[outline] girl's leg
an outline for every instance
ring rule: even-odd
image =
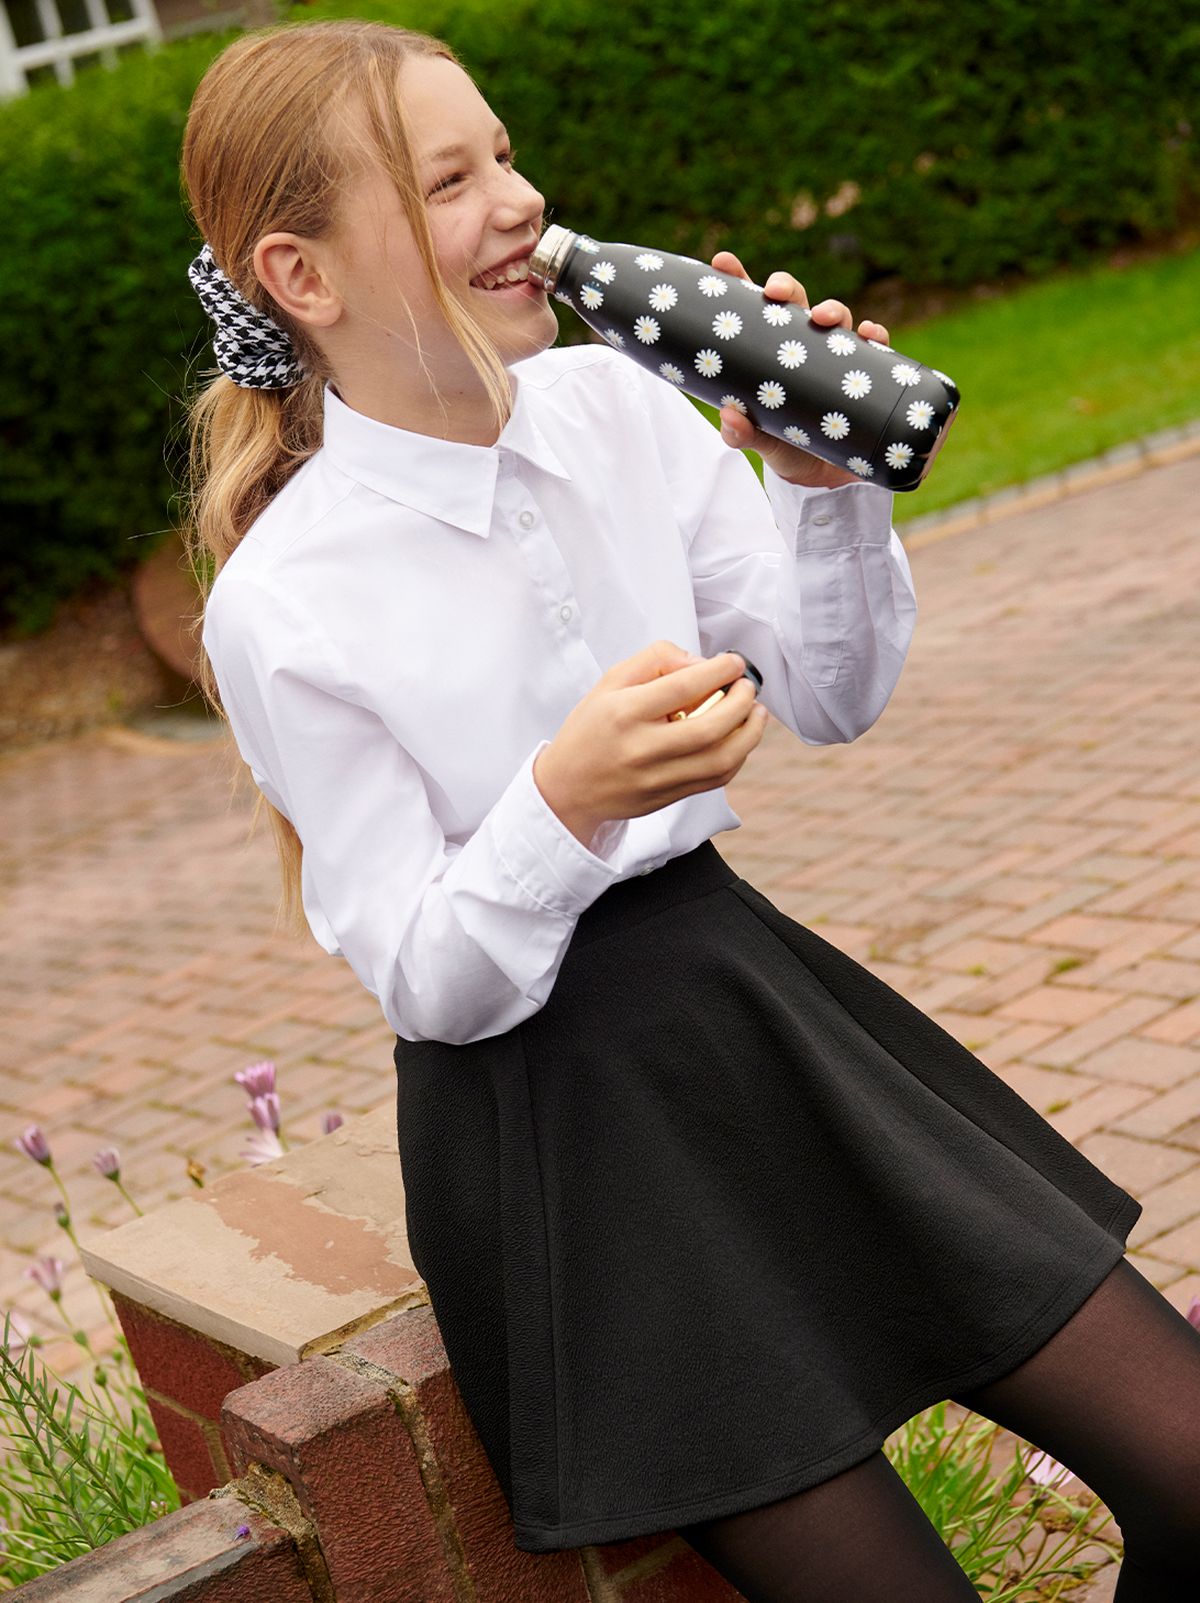
[[[676,1529],[750,1603],[979,1603],[979,1595],[904,1481],[881,1450],[810,1490],[740,1513]]]
[[[1176,1603],[1193,1593],[1200,1571],[1200,1333],[1124,1257],[1077,1311],[1038,1351],[1002,1378],[953,1398],[956,1402],[995,1421],[1069,1467],[1107,1506],[1119,1527],[1126,1548],[1113,1603]]]

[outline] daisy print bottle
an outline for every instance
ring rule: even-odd
[[[913,490],[923,481],[957,413],[960,391],[945,374],[876,341],[813,323],[806,309],[766,298],[761,287],[682,255],[635,244],[599,241],[557,225],[548,225],[530,259],[529,278],[572,309],[610,345],[664,381],[713,406],[735,405],[755,426],[867,480],[897,491]]]

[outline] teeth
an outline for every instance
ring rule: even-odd
[[[500,284],[511,284],[526,281],[528,277],[528,258],[510,264],[501,274],[487,272],[480,275],[478,282],[484,289],[491,289]]]

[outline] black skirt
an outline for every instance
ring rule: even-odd
[[[397,1124],[411,1256],[426,1285],[455,1380],[512,1513],[516,1547],[534,1553],[626,1540],[757,1506],[813,1486],[864,1459],[922,1408],[1005,1374],[1052,1336],[1119,1260],[1142,1207],[950,1035],[862,966],[777,909],[706,842],[650,874],[615,883],[581,915],[547,1004],[509,1032],[463,1045],[396,1038]]]

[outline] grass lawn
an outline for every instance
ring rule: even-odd
[[[1106,265],[1074,270],[909,327],[888,327],[894,348],[952,375],[962,394],[961,411],[923,486],[894,496],[895,523],[1061,469],[1146,434],[1200,417],[1200,251],[1193,250],[1117,269]],[[866,302],[851,307],[856,319],[873,314]],[[761,478],[761,458],[748,454]],[[705,415],[716,420],[716,410],[702,405]]]

